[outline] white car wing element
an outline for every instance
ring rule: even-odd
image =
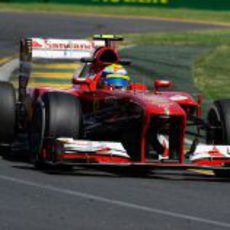
[[[122,157],[126,158],[130,158],[130,157],[125,149],[121,143],[117,142],[97,141],[79,140],[75,140],[71,138],[68,138],[62,137],[56,139],[58,145],[59,151],[65,151],[63,152],[67,154],[70,153],[75,153],[100,154],[104,155]]]

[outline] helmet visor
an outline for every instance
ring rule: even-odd
[[[108,85],[113,86],[117,88],[127,88],[129,84],[129,80],[128,80],[127,76],[115,77],[111,77],[113,76],[106,78],[104,81],[105,84]]]

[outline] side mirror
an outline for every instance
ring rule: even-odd
[[[78,79],[74,78],[73,77],[72,82],[74,85],[77,85],[81,88],[79,89],[86,90],[91,90],[93,89],[91,84],[92,82],[92,80],[88,78],[84,79]]]
[[[155,91],[159,91],[161,87],[162,88],[168,88],[172,86],[172,81],[166,80],[156,80],[155,79],[154,84]]]

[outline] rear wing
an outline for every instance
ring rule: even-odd
[[[90,58],[97,49],[106,45],[105,40],[96,40],[74,39],[59,39],[31,38],[21,39],[20,46],[20,58],[19,81],[19,99],[21,102],[26,95],[26,88],[31,74],[32,68],[32,61],[40,60],[73,61],[77,61],[83,58]]]
[[[25,61],[25,55],[28,62],[28,57],[31,61],[34,59],[51,59],[72,60],[79,60],[82,58],[87,58],[91,57],[97,48],[105,46],[105,41],[101,40],[94,40],[72,39],[55,39],[35,38],[21,39],[20,50],[20,59]]]

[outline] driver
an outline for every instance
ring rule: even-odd
[[[124,90],[128,88],[130,84],[130,78],[131,77],[127,76],[127,72],[125,68],[121,65],[117,64],[112,64],[108,66],[101,72],[100,86],[105,89],[122,89]]]
[[[102,80],[102,86],[104,89],[108,89],[112,90],[117,89],[124,90],[128,89],[128,88],[130,84],[130,77],[126,75],[116,74],[109,74],[104,78]]]

